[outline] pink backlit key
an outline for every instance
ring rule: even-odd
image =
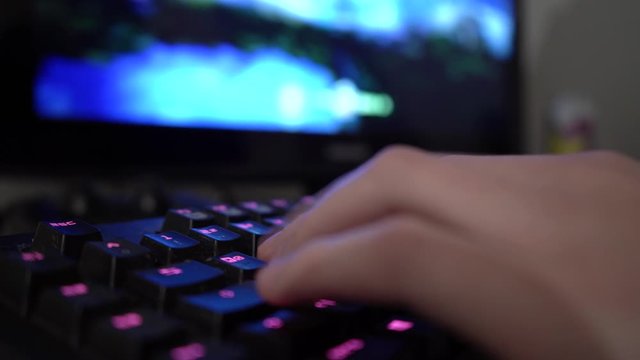
[[[106,315],[124,308],[126,301],[123,295],[112,291],[106,287],[98,285],[89,285],[85,283],[71,283],[52,288],[46,289],[41,294],[37,303],[32,317],[34,321],[44,328],[59,335],[58,338],[74,347],[80,344],[86,335],[85,330],[86,325],[97,316]]]
[[[100,318],[89,326],[88,332],[89,336],[87,349],[100,354],[106,359],[121,359],[130,360],[148,358],[152,351],[174,347],[185,343],[186,333],[181,323],[173,318],[166,317],[150,309],[130,309],[130,310],[117,313]],[[185,350],[185,355],[189,352]]]
[[[279,310],[260,319],[243,325],[237,330],[235,339],[239,342],[254,350],[261,358],[270,359],[306,359],[310,353],[321,352],[339,340],[337,336],[342,330],[320,316],[314,316],[290,310]]]
[[[62,285],[79,282],[73,261],[56,253],[46,253],[36,250],[22,252],[12,251],[0,251],[0,275],[5,277],[5,281],[0,281],[0,304],[21,315],[27,315],[31,309],[37,293],[42,289],[49,287],[58,287]]]

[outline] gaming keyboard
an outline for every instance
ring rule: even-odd
[[[184,360],[211,359],[484,359],[483,354],[446,330],[400,310],[341,302],[336,299],[323,299],[289,308],[276,308],[265,302],[257,292],[253,281],[256,273],[266,263],[256,258],[256,250],[261,238],[273,230],[287,225],[285,215],[291,206],[288,200],[279,199],[265,202],[250,201],[232,205],[217,203],[197,208],[172,209],[163,217],[94,226],[79,219],[48,219],[39,223],[33,234],[0,237],[0,359],[161,359]]]

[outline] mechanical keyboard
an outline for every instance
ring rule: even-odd
[[[162,359],[181,360],[216,359],[485,359],[485,355],[446,329],[401,310],[341,302],[337,299],[322,299],[288,308],[276,308],[265,302],[257,292],[253,281],[258,270],[266,264],[255,256],[260,239],[275,229],[286,226],[285,215],[292,205],[287,200],[278,199],[266,202],[249,201],[238,204],[215,203],[207,206],[168,210],[166,216],[112,224],[92,225],[78,219],[48,219],[39,223],[33,234],[0,237],[0,359]]]

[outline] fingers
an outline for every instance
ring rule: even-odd
[[[415,168],[427,167],[429,161],[433,157],[417,150],[405,147],[395,147],[387,150],[360,168],[336,181],[325,190],[310,211],[300,215],[281,232],[272,236],[262,244],[259,250],[259,256],[266,260],[289,253],[311,238],[329,234],[363,224],[408,206],[403,188],[412,177]],[[424,179],[422,186],[428,187],[428,179]]]
[[[371,304],[391,304],[409,307],[456,330],[506,358],[537,359],[598,358],[594,345],[579,343],[591,338],[580,319],[570,313],[556,294],[543,286],[525,270],[487,254],[472,243],[459,239],[445,228],[431,225],[410,217],[396,217],[310,243],[290,255],[274,261],[257,276],[259,292],[269,301],[278,305],[289,305],[296,302],[321,298],[331,298]],[[566,344],[581,344],[577,349]]]

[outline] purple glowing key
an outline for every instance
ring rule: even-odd
[[[88,325],[88,337],[86,347],[92,351],[99,354],[105,359],[115,359],[130,360],[148,358],[150,354],[161,349],[167,349],[180,344],[185,344],[186,338],[186,330],[178,320],[164,316],[151,309],[142,308],[140,309],[131,309],[106,317],[100,317]]]
[[[68,285],[60,287],[60,291],[63,296],[68,297],[75,297],[85,295],[89,292],[89,289],[87,285],[83,283],[78,283],[76,284]]]
[[[410,321],[395,319],[390,321],[387,325],[387,329],[391,331],[398,332],[404,332],[409,330],[413,328],[414,327],[414,323]]]
[[[331,360],[343,360],[347,359],[356,352],[361,351],[365,346],[365,342],[361,339],[355,338],[349,340],[330,349],[326,353],[326,359]]]
[[[143,318],[139,313],[131,312],[125,314],[119,315],[115,315],[111,317],[111,323],[115,329],[122,330],[128,330],[133,328],[140,327],[143,323]]]
[[[170,351],[170,355],[172,360],[196,360],[205,357],[207,353],[206,348],[202,343],[196,343],[192,343],[182,346],[174,348]]]

